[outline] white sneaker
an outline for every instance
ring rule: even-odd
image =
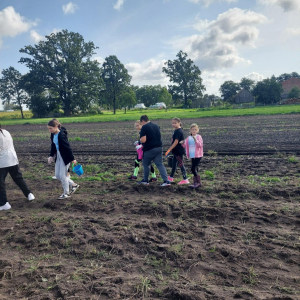
[[[74,194],[72,193],[76,193],[75,192],[80,186],[81,185],[77,184],[73,186],[72,186],[70,190],[69,195]]]
[[[31,192],[28,196],[28,200],[31,201],[35,199],[35,197]]]
[[[70,198],[70,195],[68,194],[63,194],[57,198],[61,200],[65,199]]]
[[[53,176],[52,179],[57,179],[56,176]]]
[[[5,204],[6,205],[0,206],[0,210],[8,210],[12,207],[11,206],[7,201]]]

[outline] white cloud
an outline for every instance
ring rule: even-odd
[[[258,0],[258,3],[265,5],[277,5],[281,7],[285,11],[291,11],[300,9],[300,1],[298,0]]]
[[[207,7],[213,3],[218,2],[226,2],[231,3],[238,2],[238,0],[188,0],[189,2],[196,3],[200,3],[204,5],[206,7]]]
[[[294,35],[300,35],[300,28],[287,28],[286,30],[289,34]]]
[[[128,72],[132,77],[132,81],[136,84],[142,85],[157,84],[167,85],[169,83],[168,79],[165,74],[165,73],[162,72],[162,67],[164,66],[165,60],[161,60],[152,58],[148,60],[141,63],[129,63],[124,66],[127,68]]]
[[[78,8],[79,7],[75,4],[71,2],[70,2],[67,4],[62,6],[62,7],[64,14],[71,14],[75,13],[75,12]]]
[[[1,48],[3,36],[4,37],[14,37],[19,34],[26,32],[32,27],[36,25],[36,23],[25,19],[25,18],[15,11],[13,7],[11,6],[10,6],[0,11],[0,46]]]
[[[94,60],[95,60],[102,65],[105,60],[104,58],[100,56],[96,56],[95,58],[94,56]]]
[[[126,0],[118,0],[114,6],[114,9],[119,10],[121,9],[125,1]]]
[[[257,81],[261,81],[266,78],[265,77],[265,76],[256,72],[251,72],[250,74],[243,76],[245,77],[253,80],[257,82]]]
[[[33,42],[36,43],[37,43],[42,40],[46,38],[45,37],[37,33],[37,31],[33,30],[30,31],[30,36]]]
[[[238,8],[234,8],[218,15],[217,19],[212,21],[204,20],[198,20],[193,27],[202,33],[185,38],[177,39],[170,42],[175,49],[187,52],[191,59],[195,61],[201,70],[209,70],[211,71],[224,68],[230,68],[237,64],[242,63],[248,65],[252,62],[240,56],[239,51],[239,47],[245,46],[250,47],[254,47],[259,34],[258,25],[262,24],[267,22],[267,18],[263,15],[252,11],[243,10]]]

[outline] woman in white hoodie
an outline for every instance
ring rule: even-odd
[[[25,196],[30,201],[36,198],[34,196],[31,192],[27,186],[22,176],[22,173],[20,172],[18,159],[15,151],[12,138],[9,132],[5,130],[1,129],[1,124],[0,127],[0,210],[7,210],[11,208],[11,205],[7,202],[7,198],[5,184],[5,180],[8,174],[9,173],[12,178],[22,191]]]

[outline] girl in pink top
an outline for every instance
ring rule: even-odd
[[[191,158],[192,162],[192,166],[191,170],[194,176],[192,185],[189,186],[192,188],[197,188],[201,186],[201,179],[199,174],[198,173],[198,166],[203,156],[203,142],[202,137],[198,134],[199,132],[199,128],[197,124],[192,124],[190,127],[190,134],[191,134],[188,138],[183,141],[181,141],[182,146],[187,149],[186,150],[186,154],[187,158]]]

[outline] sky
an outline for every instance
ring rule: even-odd
[[[165,61],[176,59],[176,54],[181,50],[187,53],[202,72],[201,76],[206,87],[206,93],[219,95],[220,85],[227,80],[238,82],[244,77],[258,81],[273,75],[277,76],[283,73],[299,72],[300,51],[300,0],[130,0],[75,0],[71,2],[63,0],[0,0],[0,71],[12,66],[24,74],[29,70],[18,62],[23,55],[19,51],[22,47],[36,44],[46,36],[64,29],[80,33],[86,41],[93,41],[98,48],[94,56],[101,64],[108,55],[116,55],[125,66],[132,77],[132,85],[168,85],[169,81],[162,71]]]

